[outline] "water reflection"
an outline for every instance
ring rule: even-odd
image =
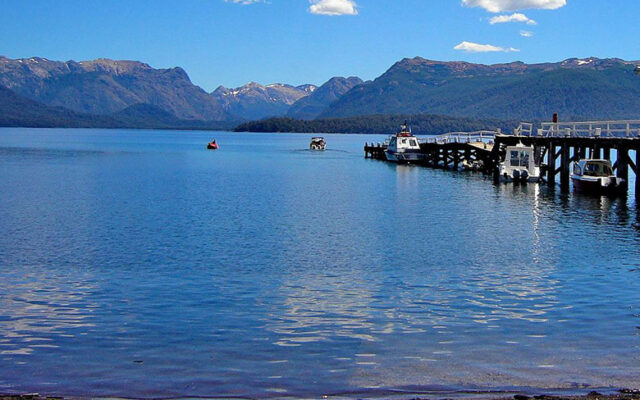
[[[292,277],[280,289],[280,294],[285,297],[284,308],[282,315],[272,315],[266,327],[279,335],[276,344],[280,346],[299,346],[304,343],[328,341],[340,337],[368,341],[375,340],[373,333],[376,327],[371,314],[372,295],[367,282],[355,277],[349,280],[342,276],[334,276],[310,273],[301,275],[296,279]]]
[[[121,157],[71,157],[63,153],[9,155],[0,178],[0,198],[0,272],[0,353],[0,389],[98,396],[164,397],[198,395],[319,397],[328,393],[362,393],[362,397],[388,389],[543,387],[634,386],[640,373],[640,337],[637,330],[640,299],[640,244],[638,212],[622,199],[588,198],[538,185],[495,185],[480,175],[388,164],[361,159],[362,137],[334,136],[329,144],[338,151],[319,154],[292,150],[309,145],[307,136],[215,134],[225,144],[223,152],[212,154],[201,150],[210,133],[137,134],[115,131],[76,137],[73,148],[91,150],[107,143],[114,152],[130,152]]]
[[[72,337],[85,328],[95,326],[90,320],[91,316],[97,305],[86,302],[86,296],[94,287],[86,280],[71,282],[61,275],[56,275],[49,271],[36,268],[23,267],[11,272],[4,272],[0,281],[0,338],[0,353],[4,360],[10,360],[12,355],[29,355],[40,349],[59,347],[60,338]]]

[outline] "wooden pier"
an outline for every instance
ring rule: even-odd
[[[629,171],[636,175],[634,189],[636,198],[640,198],[640,180],[638,176],[640,161],[640,120],[623,121],[554,122],[542,123],[541,128],[534,130],[531,123],[523,123],[510,134],[504,134],[499,131],[457,132],[420,139],[420,147],[424,157],[421,164],[429,167],[456,170],[473,165],[479,165],[482,171],[498,179],[498,165],[504,159],[505,148],[519,143],[533,147],[537,164],[543,167],[547,184],[555,187],[557,178],[562,189],[568,189],[570,183],[571,163],[583,158],[617,160],[612,164],[616,175],[624,180],[624,193],[628,193]],[[386,160],[385,151],[386,145],[382,143],[367,143],[364,148],[366,158]]]

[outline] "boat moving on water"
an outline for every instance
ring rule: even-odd
[[[424,159],[418,140],[411,132],[406,123],[401,126],[401,131],[390,138],[389,143],[385,151],[385,155],[388,161],[403,163],[418,162]]]
[[[575,189],[581,192],[597,194],[613,194],[619,191],[624,180],[614,175],[611,161],[604,159],[584,159],[573,163],[573,166],[571,178]]]
[[[312,137],[310,144],[310,150],[325,150],[326,146],[326,142],[324,138],[322,137]]]
[[[535,164],[534,149],[532,146],[525,146],[519,142],[516,146],[506,146],[506,153],[504,161],[499,164],[499,175],[501,181],[510,182],[539,182],[541,179],[541,174],[540,167]]]
[[[211,150],[215,150],[219,148],[218,144],[217,144],[215,139],[208,143],[207,148],[207,149]]]

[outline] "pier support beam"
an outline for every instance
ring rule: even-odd
[[[570,150],[569,146],[566,142],[562,144],[560,175],[561,173],[560,181],[562,189],[568,189],[569,185],[570,177],[570,161],[571,163]],[[580,150],[584,151],[584,147]]]
[[[458,171],[459,170],[460,156],[459,149],[455,147],[453,155],[454,170]]]
[[[548,167],[547,174],[547,184],[552,187],[555,186],[556,164],[556,159],[557,157],[556,152],[556,147],[554,142],[550,141],[548,145],[547,156],[547,163]]]
[[[635,150],[636,156],[636,161],[635,182],[635,194],[636,204],[639,204],[640,200],[640,176],[639,178],[640,172],[640,151],[637,147]]]
[[[602,154],[603,159],[611,160],[610,159],[610,149],[609,147],[605,147],[604,149],[603,147],[603,156]]]
[[[623,147],[618,147],[617,152],[617,168],[616,173],[617,177],[622,178],[624,181],[621,186],[621,188],[626,195],[628,188],[628,149]]]

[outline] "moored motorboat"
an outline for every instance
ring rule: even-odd
[[[207,144],[207,149],[213,150],[217,150],[219,147],[215,139],[213,140]]]
[[[540,167],[536,165],[534,154],[534,148],[531,146],[526,146],[520,143],[514,146],[507,146],[504,160],[499,165],[499,175],[501,181],[510,182],[539,182],[541,179]]]
[[[325,150],[326,148],[326,142],[324,138],[322,137],[312,137],[310,144],[310,149],[313,150]]]
[[[406,123],[401,126],[401,131],[398,133],[390,137],[388,145],[385,151],[386,160],[399,163],[405,163],[418,162],[424,159],[424,156],[421,150],[418,139],[412,134]]]
[[[583,159],[573,163],[573,168],[571,178],[575,189],[580,192],[598,194],[611,194],[616,193],[620,189],[624,179],[617,177],[613,174],[613,169],[610,161],[605,159]]]

